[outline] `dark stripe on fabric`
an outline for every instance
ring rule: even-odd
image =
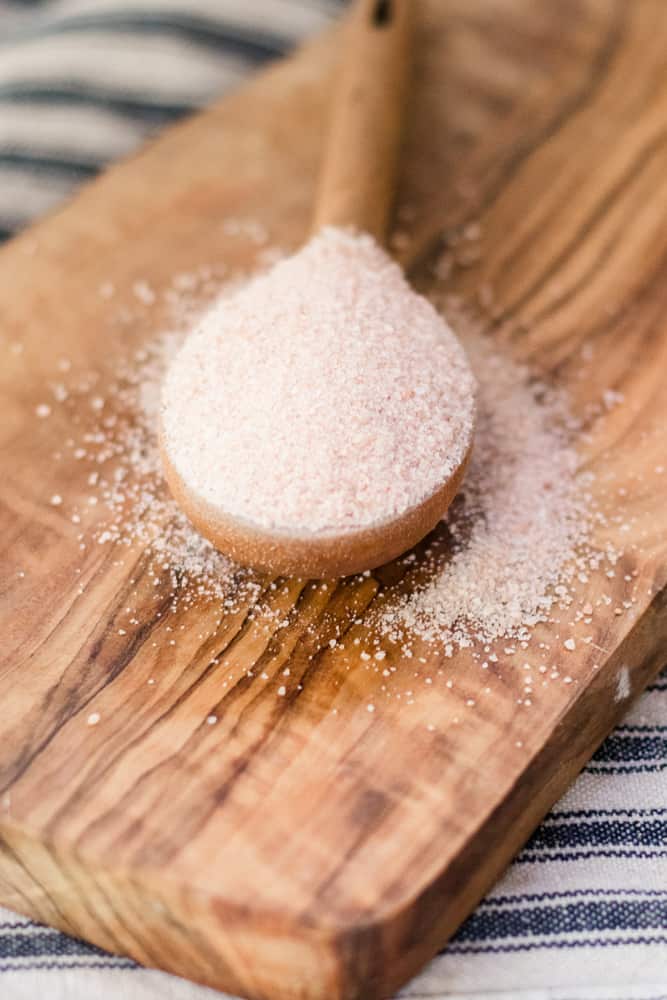
[[[13,959],[27,957],[60,956],[74,955],[81,956],[106,956],[106,952],[88,943],[50,929],[45,928],[37,931],[0,935],[0,960]]]
[[[599,820],[555,823],[546,823],[537,829],[526,845],[526,850],[534,850],[584,846],[609,845],[616,846],[630,843],[634,846],[657,847],[667,846],[667,817],[661,818],[656,817],[652,819],[636,819],[614,820],[608,818]]]
[[[478,909],[461,927],[453,939],[458,942],[494,940],[502,938],[519,938],[609,930],[632,931],[663,930],[667,925],[667,899],[637,900],[610,900],[600,899],[543,906],[491,911]]]
[[[618,849],[594,849],[582,851],[573,850],[569,853],[560,852],[556,853],[532,853],[528,851],[522,852],[515,860],[515,864],[527,863],[532,864],[545,864],[560,861],[570,862],[592,858],[633,858],[650,860],[662,857],[667,857],[667,850],[653,850],[655,851],[616,848]]]
[[[6,84],[0,85],[0,102],[27,104],[46,104],[52,107],[59,104],[66,107],[83,106],[103,109],[157,126],[172,122],[197,109],[200,105],[194,101],[171,102],[162,100],[158,97],[145,94],[141,96],[120,93],[88,83],[79,84],[69,81],[58,80],[47,86],[37,83]]]
[[[484,900],[479,904],[480,908],[488,908],[494,906],[510,905],[522,902],[540,902],[560,899],[588,897],[621,897],[630,896],[667,898],[667,890],[633,889],[575,889],[559,891],[548,891],[536,893],[521,893],[494,897]]]
[[[591,760],[599,762],[605,761],[629,763],[667,758],[667,738],[659,736],[620,734],[614,733],[602,745]]]
[[[658,935],[654,937],[636,936],[621,938],[581,938],[570,941],[553,941],[533,942],[499,945],[469,945],[464,943],[457,945],[454,939],[441,953],[445,952],[455,954],[510,953],[543,949],[549,950],[568,949],[577,949],[586,947],[597,948],[611,948],[623,946],[644,945],[659,945],[667,943],[667,935]]]
[[[645,808],[630,807],[632,808],[607,808],[593,809],[555,810],[543,821],[547,823],[557,819],[559,820],[573,818],[594,818],[604,816],[616,816],[620,815],[629,816],[656,816],[667,815],[667,808],[652,807],[644,809]]]
[[[66,16],[57,22],[15,33],[11,43],[20,43],[35,37],[44,38],[67,34],[80,34],[91,32],[102,34],[131,33],[138,36],[147,35],[175,37],[191,44],[212,48],[225,54],[239,57],[254,65],[286,54],[295,43],[292,37],[267,32],[261,29],[244,30],[242,25],[218,21],[186,12],[179,13],[148,11],[124,11]]]
[[[588,766],[585,773],[597,775],[619,775],[645,773],[660,773],[667,770],[667,761],[656,764],[631,764],[624,766],[615,765],[605,766]]]
[[[38,153],[16,152],[4,152],[0,150],[0,167],[7,166],[20,169],[29,174],[45,174],[56,175],[83,181],[97,174],[104,165],[103,161],[94,162],[77,159]]]

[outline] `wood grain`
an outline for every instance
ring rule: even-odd
[[[465,652],[446,664],[455,686],[434,685],[427,703],[391,700],[372,716],[365,710],[378,681],[327,644],[336,633],[367,635],[366,609],[381,602],[402,571],[392,566],[323,591],[293,579],[269,595],[289,624],[267,637],[247,603],[218,622],[218,608],[204,599],[175,619],[178,641],[172,647],[161,612],[170,595],[147,579],[142,549],[125,550],[122,566],[108,547],[79,548],[75,527],[47,502],[52,491],[83,497],[86,485],[75,463],[54,465],[51,453],[72,428],[52,418],[36,434],[34,411],[61,355],[98,371],[152,337],[163,318],[151,309],[111,332],[99,282],[113,278],[121,304],[138,277],[164,289],[173,274],[223,259],[240,268],[253,262],[253,245],[225,234],[226,216],[262,217],[276,244],[295,248],[308,228],[335,52],[335,37],[325,38],[204,114],[177,127],[0,253],[2,452],[0,492],[2,657],[0,669],[0,902],[137,960],[246,996],[291,1000],[386,998],[427,960],[469,912],[627,707],[621,669],[635,696],[663,663],[667,629],[667,477],[657,473],[667,454],[667,133],[667,31],[662,0],[481,0],[419,3],[419,54],[399,204],[411,210],[396,242],[418,285],[426,288],[440,236],[479,219],[483,255],[456,263],[449,286],[466,299],[493,288],[489,331],[555,383],[567,386],[586,424],[580,447],[607,504],[611,485],[626,488],[617,540],[627,553],[613,583],[594,574],[584,590],[591,601],[611,585],[619,602],[634,598],[631,611],[595,618],[593,643],[566,655],[573,683],[537,691],[530,713],[516,704],[520,680],[501,647],[483,708],[465,712],[480,687]],[[135,631],[119,636],[116,620],[135,589],[144,608]],[[612,386],[625,400],[604,418],[588,405]],[[291,671],[286,697],[275,697],[287,663]],[[438,669],[439,659],[425,647],[423,671]],[[103,716],[99,726],[85,725],[92,706]]]

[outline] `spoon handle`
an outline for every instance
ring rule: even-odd
[[[381,242],[385,243],[395,190],[407,99],[412,46],[412,10],[415,0],[357,0],[345,29],[344,51],[334,98],[330,127],[322,165],[313,221],[313,233],[325,225],[349,226],[369,232]]]

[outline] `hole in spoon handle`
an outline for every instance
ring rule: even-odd
[[[372,22],[374,26],[382,28],[386,26],[391,22],[393,15],[393,5],[392,0],[376,0],[372,15]]]

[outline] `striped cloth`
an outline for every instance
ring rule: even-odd
[[[0,0],[0,237],[5,237],[52,207],[111,160],[127,154],[158,129],[219,96],[264,61],[284,54],[293,44],[321,28],[340,11],[342,0],[51,0],[17,3]]]
[[[667,676],[648,691],[536,833],[499,884],[429,967],[402,992],[405,997],[478,1000],[494,997],[521,1000],[667,1000]],[[6,237],[52,207],[111,160],[126,154],[158,129],[219,95],[266,59],[284,53],[296,41],[317,30],[336,14],[342,0],[53,0],[13,4],[0,0],[0,237]],[[5,1000],[113,1000],[213,1000],[221,995],[159,972],[151,971],[0,909],[0,999]]]

